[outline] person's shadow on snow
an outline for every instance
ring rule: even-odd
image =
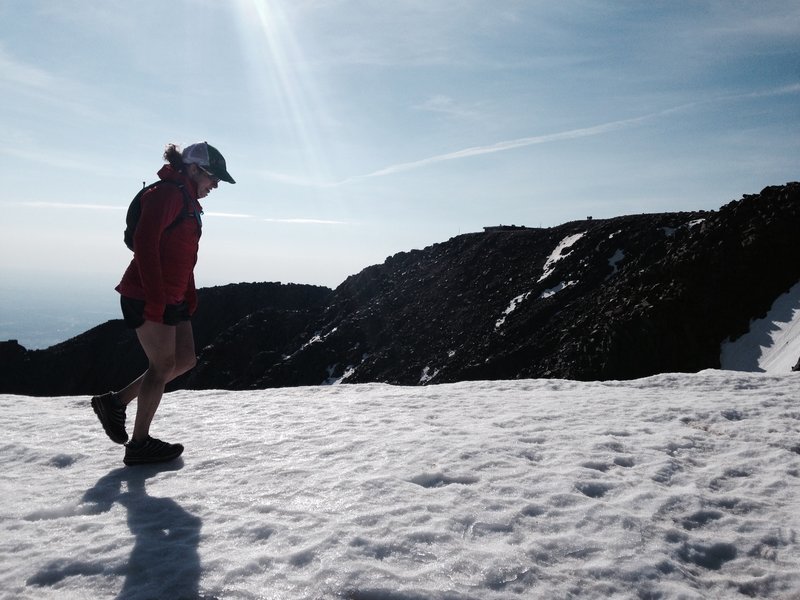
[[[180,600],[194,600],[199,598],[199,584],[201,569],[198,549],[202,520],[187,511],[172,499],[148,496],[146,489],[146,480],[160,473],[177,470],[183,467],[182,458],[167,464],[118,468],[103,477],[84,494],[83,502],[96,504],[98,513],[109,511],[116,502],[127,508],[128,525],[134,537],[134,545],[126,568],[121,569],[126,581],[116,599],[123,600],[135,597]]]

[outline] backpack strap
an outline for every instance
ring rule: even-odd
[[[129,249],[133,250],[133,236],[141,214],[141,197],[147,192],[160,185],[169,183],[178,187],[182,192],[184,201],[183,206],[183,210],[169,226],[165,230],[170,230],[185,218],[195,218],[198,224],[198,235],[202,236],[202,211],[196,210],[192,201],[184,184],[173,180],[160,180],[145,186],[137,193],[130,205],[126,217],[126,229],[124,235],[124,240]]]
[[[195,218],[198,224],[198,234],[202,236],[202,211],[196,210],[192,201],[183,183],[169,180],[162,180],[150,185],[154,186],[160,183],[164,183],[169,182],[179,187],[183,195],[184,201],[184,210],[166,229],[170,229],[176,226],[183,218]]]

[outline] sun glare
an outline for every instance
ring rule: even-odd
[[[259,95],[257,102],[258,110],[263,110],[275,124],[275,128],[288,127],[287,151],[296,148],[299,157],[305,164],[306,173],[299,174],[305,179],[324,181],[329,179],[329,171],[324,149],[323,113],[316,84],[294,29],[294,24],[279,0],[242,0],[237,3],[241,37],[244,44],[245,59],[249,61],[251,83]],[[280,111],[279,118],[274,118],[274,110]]]

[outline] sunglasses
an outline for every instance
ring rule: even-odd
[[[207,177],[215,183],[219,183],[221,180],[217,177],[204,168],[199,165],[198,166],[199,170],[203,172]]]

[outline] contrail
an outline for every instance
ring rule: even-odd
[[[407,162],[395,164],[366,174],[350,176],[338,181],[322,182],[303,179],[271,172],[262,172],[267,178],[284,183],[305,186],[327,188],[340,186],[366,179],[381,177],[421,168],[438,163],[506,151],[518,148],[560,141],[578,139],[600,135],[635,126],[643,122],[705,105],[742,99],[795,94],[800,92],[800,83],[794,83],[780,87],[766,90],[734,94],[698,100],[640,116],[613,121],[593,126],[548,134],[519,138],[482,146],[477,146]]]
[[[337,186],[364,179],[379,177],[420,168],[436,163],[489,154],[529,146],[558,141],[569,140],[599,135],[632,126],[646,120],[685,108],[685,106],[673,108],[643,116],[610,122],[590,127],[575,129],[557,133],[533,136],[498,142],[490,145],[472,147],[456,151],[409,162],[396,164],[364,175],[352,176],[328,186]]]
[[[436,163],[500,152],[523,147],[559,141],[576,139],[595,136],[627,128],[649,120],[696,107],[700,105],[746,98],[800,93],[800,84],[796,83],[768,90],[724,96],[691,102],[641,116],[619,120],[584,128],[580,128],[557,133],[526,137],[505,141],[483,146],[478,146],[408,162],[396,164],[367,174],[348,177],[338,182],[326,185],[328,188],[360,180],[384,176],[424,167]]]

